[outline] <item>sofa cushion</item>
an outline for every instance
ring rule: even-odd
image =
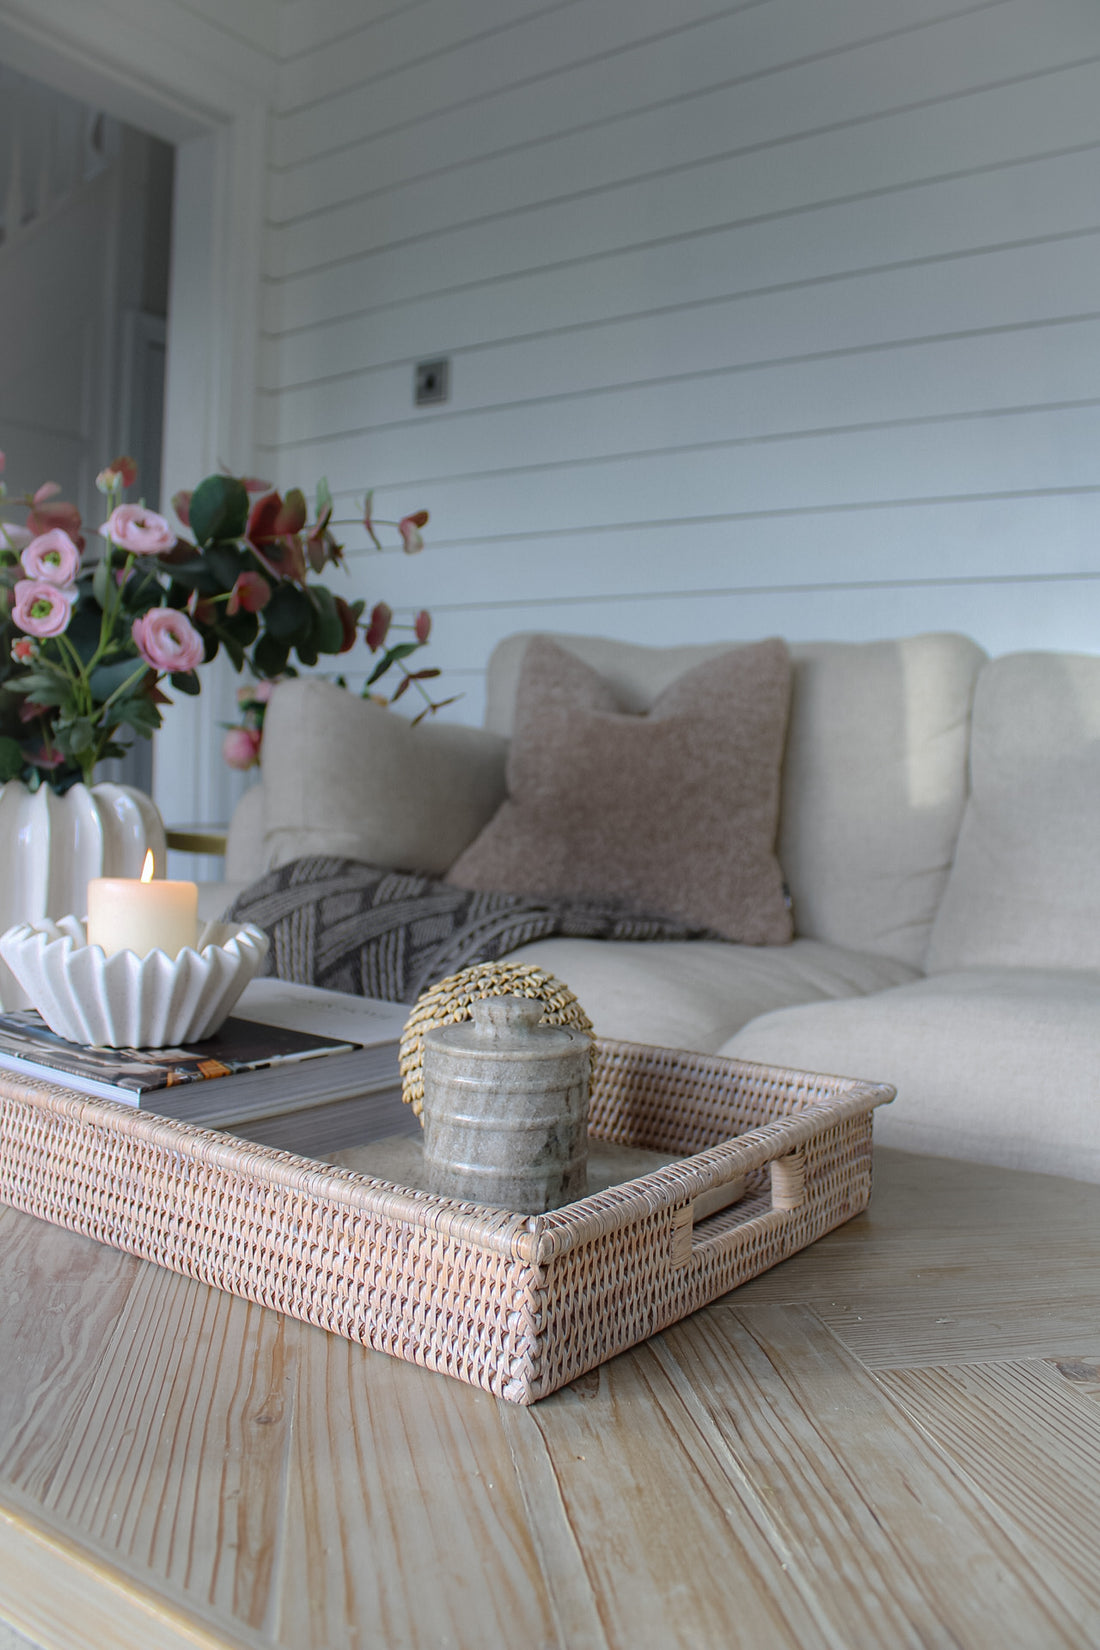
[[[784,947],[753,947],[705,941],[635,943],[556,938],[533,942],[513,952],[510,959],[543,967],[568,984],[588,1013],[599,1035],[714,1053],[749,1019],[787,1005],[832,1000],[886,989],[915,978],[915,971],[900,962],[798,939]]]
[[[754,1061],[889,1082],[899,1090],[894,1103],[875,1113],[875,1140],[900,1148],[1100,1181],[1100,1110],[1095,1097],[1096,1038],[1100,1017],[1100,970],[973,969],[941,974],[858,1000],[784,1009],[754,1021],[725,1043],[719,1052]]]
[[[793,677],[778,834],[779,858],[792,894],[796,934],[922,966],[934,917],[948,876],[965,801],[970,706],[983,651],[963,635],[931,634],[895,640],[860,643],[801,643],[792,645]],[[560,635],[555,640],[600,671],[624,709],[645,712],[667,685],[692,666],[725,651],[728,644],[653,648],[599,638]],[[514,635],[497,646],[488,671],[486,725],[501,734],[510,732],[518,675],[529,635]]]
[[[437,874],[443,872],[492,815],[503,797],[506,741],[480,729],[428,720],[415,727],[400,714],[319,679],[299,678],[280,685],[270,701],[264,724],[263,794],[266,819],[264,869],[286,864],[299,857],[320,854],[359,859],[383,867]]]
[[[514,732],[507,765],[508,796],[490,823],[448,872],[448,880],[469,889],[549,897],[610,898],[636,910],[657,912],[750,944],[778,944],[791,938],[790,918],[775,850],[781,764],[789,700],[790,670],[786,645],[776,639],[736,648],[684,673],[658,696],[646,714],[621,713],[616,696],[597,671],[546,637],[535,637],[527,648],[519,681]]]
[[[1025,653],[1002,657],[987,665],[979,677],[974,707],[971,749],[971,793],[962,824],[955,861],[932,935],[927,967],[937,971],[978,965],[1100,968],[1100,658],[1073,654]]]

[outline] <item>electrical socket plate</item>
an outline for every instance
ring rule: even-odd
[[[446,402],[449,398],[450,372],[450,359],[445,357],[423,361],[416,364],[414,371],[414,403],[418,406],[434,405]]]

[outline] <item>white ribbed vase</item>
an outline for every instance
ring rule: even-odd
[[[154,852],[155,874],[164,874],[166,851],[164,827],[154,802],[141,792],[117,784],[75,785],[61,796],[44,786],[32,793],[20,780],[0,785],[0,933],[19,923],[87,913],[87,881],[99,876],[139,877],[148,848]],[[0,961],[0,1006],[7,1009],[31,1006],[5,965]]]

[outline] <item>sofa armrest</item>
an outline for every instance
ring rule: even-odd
[[[265,718],[263,753],[264,869],[307,855],[353,857],[379,866],[442,875],[487,822],[504,798],[507,740],[481,729],[427,719],[416,727],[398,713],[318,679],[299,678],[283,684],[272,697]]]

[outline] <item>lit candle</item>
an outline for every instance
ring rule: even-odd
[[[127,949],[142,957],[157,949],[172,957],[197,943],[197,886],[194,882],[153,880],[153,853],[148,851],[140,879],[106,878],[91,879],[88,884],[87,938],[89,945],[99,945],[108,956]]]

